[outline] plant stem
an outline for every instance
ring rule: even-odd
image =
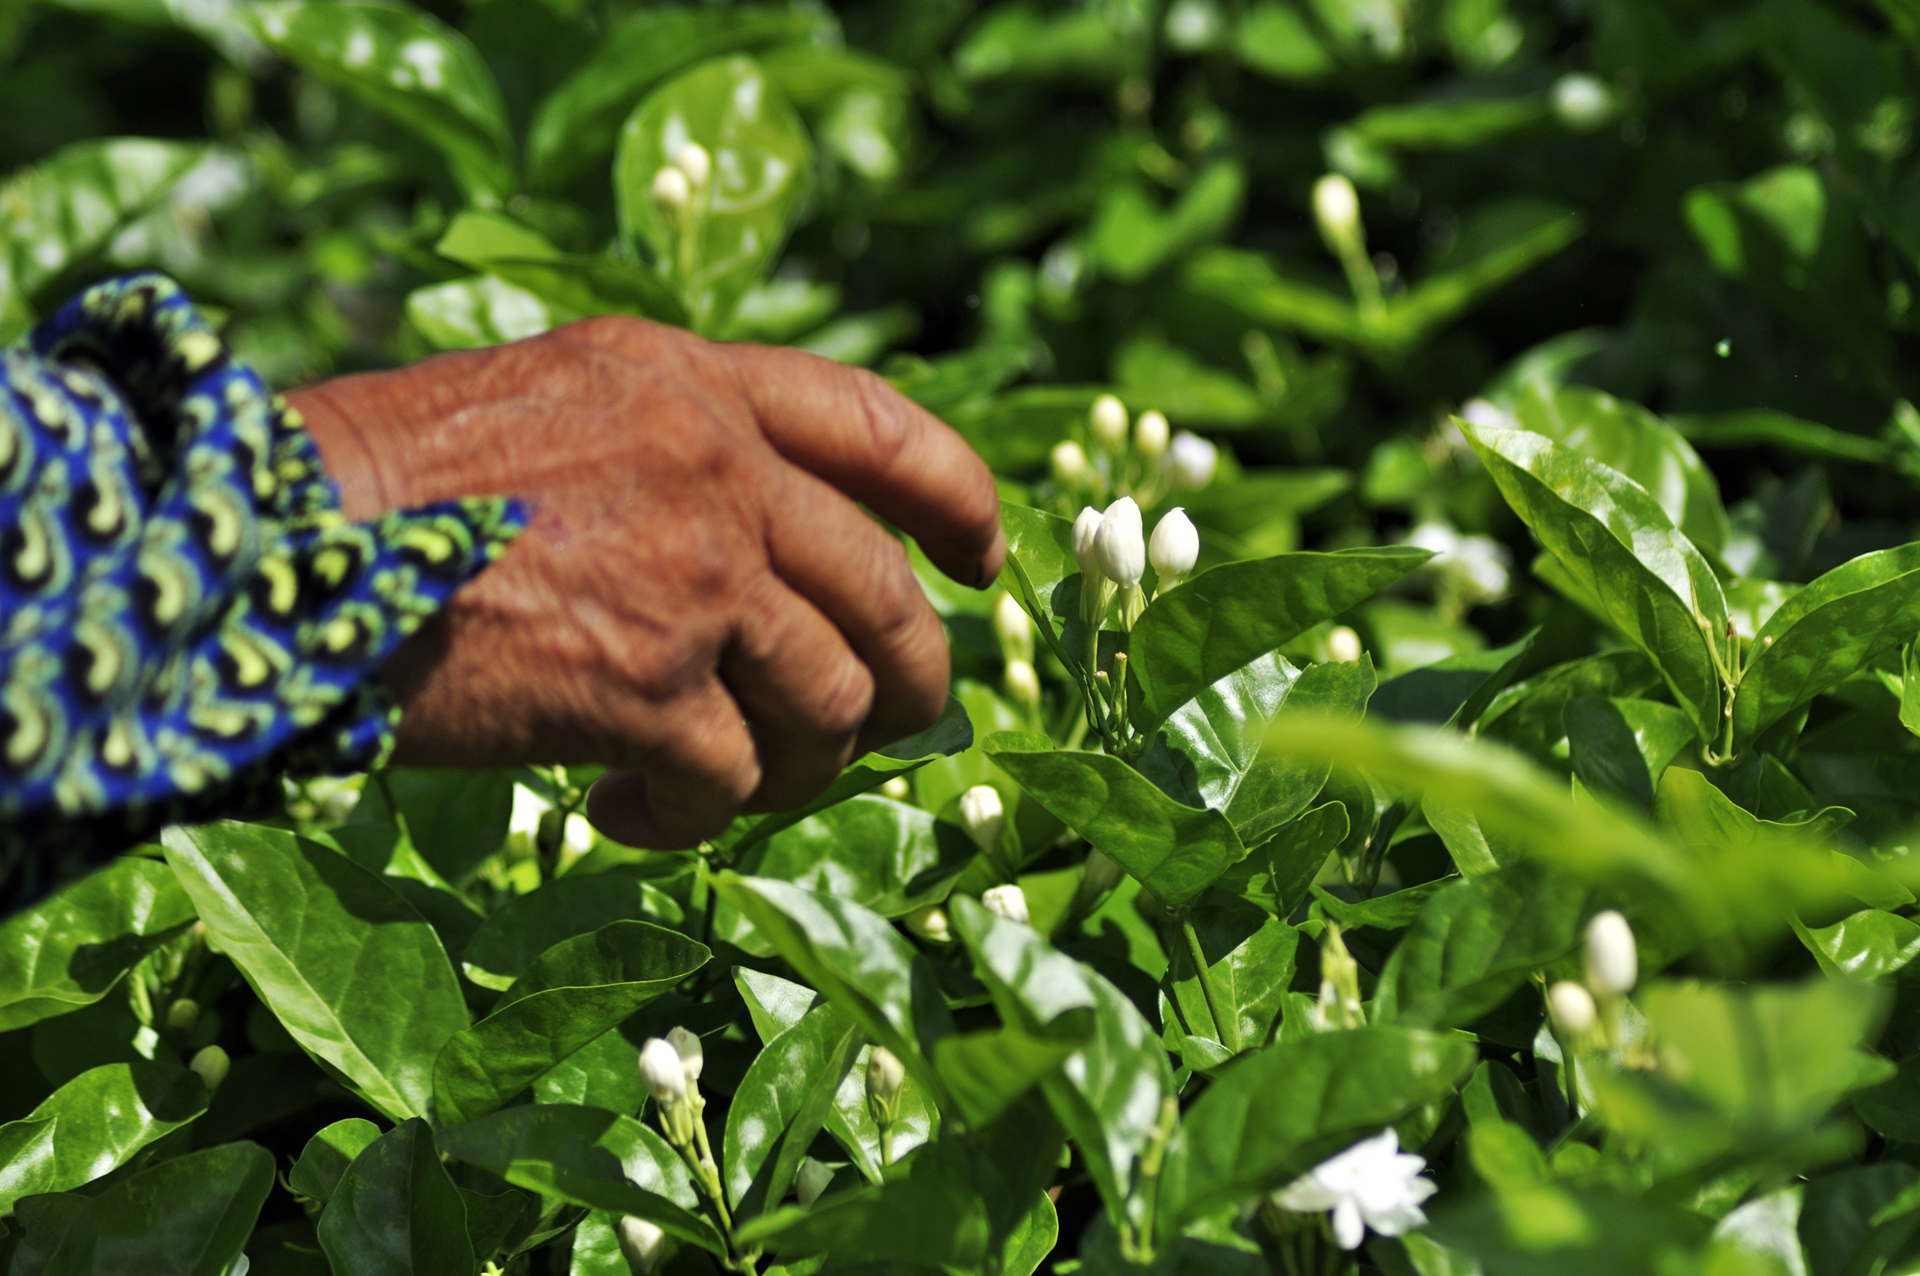
[[[1227,1019],[1221,1010],[1224,1003],[1217,989],[1199,938],[1188,913],[1183,912],[1180,919],[1180,927],[1197,974],[1207,1006],[1223,1045],[1236,1054],[1240,1048],[1238,1024]]]
[[[890,1167],[893,1163],[892,1141],[891,1134],[891,1122],[878,1124],[881,1161],[883,1167]]]

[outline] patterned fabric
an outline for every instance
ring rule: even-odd
[[[358,523],[347,520],[300,418],[231,355],[172,281],[147,274],[94,286],[42,324],[21,347],[0,352],[0,915],[24,905],[168,823],[265,812],[279,800],[281,776],[359,770],[379,764],[391,746],[397,714],[375,675],[380,663],[460,586],[501,554],[526,521],[519,504],[499,498],[442,503]]]

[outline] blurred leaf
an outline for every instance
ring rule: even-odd
[[[473,1271],[477,1264],[466,1228],[466,1214],[460,1194],[442,1165],[427,1122],[412,1117],[381,1136],[357,1155],[337,1183],[318,1222],[319,1243],[336,1270],[371,1276],[404,1276]]]
[[[1413,150],[1450,150],[1478,146],[1547,119],[1547,104],[1542,97],[1490,98],[1461,98],[1376,106],[1364,112],[1345,126],[1364,140],[1382,146]]]
[[[1144,43],[1130,40],[1120,24],[1118,14],[1089,9],[1044,16],[1017,0],[997,6],[964,37],[953,55],[954,68],[963,79],[975,81],[1005,77],[1036,78],[1064,77],[1106,84],[1117,79],[1139,62]]]
[[[159,945],[174,937],[195,918],[191,903],[166,865],[142,858],[123,858],[65,887],[50,898],[0,922],[0,1032],[13,1030],[94,1003],[106,995],[127,971]]]
[[[1162,213],[1137,184],[1111,186],[1102,200],[1091,229],[1090,249],[1095,259],[1107,273],[1124,282],[1137,282],[1167,261],[1199,243],[1222,236],[1237,215],[1244,198],[1246,181],[1243,169],[1233,161],[1221,159],[1200,170],[1172,208]]]
[[[723,330],[741,299],[771,267],[789,233],[812,172],[812,150],[805,128],[753,59],[738,55],[702,63],[656,88],[625,122],[615,163],[614,185],[623,234],[641,240],[679,288],[696,332]],[[704,146],[712,158],[712,177],[686,216],[689,231],[669,222],[650,194],[654,177],[689,140]]]
[[[437,148],[470,198],[482,204],[506,200],[516,188],[512,143],[500,90],[482,56],[465,36],[422,10],[351,0],[272,0],[253,9],[250,16],[260,36],[279,55],[306,72],[342,88]]]
[[[0,1126],[0,1217],[7,1215],[22,1196],[66,1191],[86,1184],[127,1161],[141,1149],[201,1114],[207,1103],[207,1092],[199,1077],[174,1063],[113,1063],[88,1070],[58,1088],[23,1119]]]
[[[454,1034],[439,1052],[434,1067],[435,1118],[444,1126],[469,1121],[499,1107],[542,1074],[702,967],[710,957],[709,949],[676,931],[644,922],[625,919],[558,943],[534,960],[483,1020]]]
[[[1247,426],[1266,419],[1271,411],[1255,390],[1238,377],[1205,364],[1183,348],[1149,336],[1139,336],[1122,345],[1114,357],[1114,375],[1128,404],[1139,410],[1157,409],[1183,424],[1221,429]],[[1239,492],[1240,485],[1215,489],[1212,494],[1230,497]]]
[[[429,343],[440,349],[469,349],[501,344],[541,334],[556,325],[557,320],[544,301],[531,292],[488,274],[474,278],[420,288],[409,295],[405,306],[408,319]]]
[[[687,316],[680,302],[658,276],[638,265],[605,256],[565,253],[534,232],[500,213],[472,210],[461,213],[434,247],[440,255],[493,275],[540,298],[556,321],[621,312],[684,326]]]
[[[398,768],[379,772],[367,785],[351,816],[354,823],[404,824],[411,842],[428,864],[448,882],[462,884],[483,860],[499,848],[509,831],[513,802],[513,773],[505,770]]]
[[[1694,445],[1711,449],[1771,445],[1811,458],[1881,465],[1889,459],[1887,446],[1882,440],[1847,433],[1781,412],[1764,409],[1747,409],[1707,414],[1678,414],[1667,418],[1670,424]]]
[[[118,1182],[93,1198],[74,1216],[45,1270],[48,1276],[123,1276],[130,1271],[161,1276],[222,1276],[239,1257],[274,1182],[274,1158],[263,1148],[253,1143],[230,1143],[168,1159]]]
[[[1797,927],[1803,941],[1829,974],[1868,982],[1903,969],[1920,955],[1920,925],[1891,912],[1868,908],[1830,926],[1816,929]]]
[[[1257,71],[1281,80],[1312,81],[1334,69],[1335,63],[1314,33],[1292,5],[1274,0],[1259,0],[1242,15],[1234,31],[1233,48],[1240,60]]]
[[[431,1112],[433,1058],[445,1042],[468,1024],[467,1012],[451,965],[433,930],[382,879],[337,853],[278,829],[229,822],[167,829],[164,839],[168,859],[217,943],[301,1047],[348,1078],[377,1110],[395,1121]]]

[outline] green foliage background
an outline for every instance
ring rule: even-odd
[[[1920,441],[1911,340],[1920,249],[1920,10],[1907,0],[1130,0],[676,5],[564,0],[376,4],[349,0],[0,0],[0,340],[103,274],[151,266],[176,275],[276,386],[514,339],[590,314],[630,314],[873,366],[962,431],[1001,476],[1014,555],[1003,585],[1039,622],[1039,703],[1021,703],[989,598],[925,577],[952,635],[957,699],[939,727],[855,765],[808,811],[741,823],[699,854],[647,854],[597,839],[573,818],[591,770],[387,774],[290,790],[284,820],[176,831],[0,929],[0,1269],[13,1273],[623,1273],[614,1220],[635,1214],[666,1229],[665,1269],[1295,1272],[1338,1256],[1262,1196],[1389,1123],[1440,1184],[1426,1232],[1370,1241],[1356,1261],[1379,1272],[1892,1273],[1920,1265],[1920,1029],[1910,831],[1920,813],[1920,550],[1912,542]],[[1125,490],[1200,526],[1200,575],[1156,600],[1131,634],[1088,632],[1065,517]],[[707,1118],[730,1213],[656,1130],[633,1064],[640,1042],[683,1024],[705,1037]],[[1642,987],[1586,1042],[1545,1026],[1544,984],[1579,976],[1586,919],[1611,906],[1639,933]],[[1087,413],[1103,392],[1215,443],[1212,479],[1180,489],[1151,455],[1098,443]],[[718,186],[692,230],[648,193],[687,129],[714,153]],[[884,1137],[860,1090],[872,1045],[907,1062],[904,1112]],[[1365,246],[1317,230],[1311,191],[1330,172],[1359,188]],[[1364,1026],[1325,1023],[1314,1000],[1351,950]],[[982,848],[961,829],[960,794],[995,785],[1008,827]],[[1009,879],[1026,892],[1031,928],[973,902]],[[790,1197],[804,1161],[833,1171],[818,1202]],[[1048,463],[1068,440],[1094,457],[1091,477]],[[233,1061],[225,1078],[181,1066],[215,1044]]]

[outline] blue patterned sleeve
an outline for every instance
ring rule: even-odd
[[[349,522],[300,418],[229,352],[173,281],[148,274],[100,284],[73,300],[0,358],[0,916],[21,907],[169,823],[260,814],[278,807],[283,776],[369,769],[384,760],[398,716],[376,677],[380,664],[460,587],[500,555],[526,521],[519,503],[498,497],[450,502]]]

